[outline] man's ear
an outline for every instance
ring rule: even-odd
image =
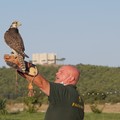
[[[70,75],[67,79],[62,82],[65,84],[74,84],[75,81],[75,77]]]
[[[70,76],[68,81],[70,82],[68,83],[71,83],[75,81],[75,77],[74,76]]]
[[[72,81],[75,80],[75,77],[72,76],[71,79]]]

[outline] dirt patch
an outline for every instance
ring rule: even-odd
[[[107,103],[104,105],[103,113],[120,113],[120,103],[114,104]],[[18,104],[10,105],[7,106],[7,109],[9,109],[9,111],[23,111],[25,106],[23,105],[25,104],[19,103]],[[44,104],[43,104],[39,107],[38,112],[46,112],[46,111],[48,107],[48,105]],[[85,106],[85,112],[92,112],[89,104],[88,104],[86,105]],[[103,105],[100,105],[97,107],[102,108],[103,106]]]
[[[42,104],[38,111],[39,112],[46,112],[46,111],[48,107],[48,105],[46,104]]]
[[[103,111],[101,112],[106,113],[120,113],[120,103],[114,104],[107,103],[104,105],[99,105],[98,108],[100,108],[100,109],[104,106]],[[85,112],[92,112],[90,106],[91,105],[85,105]]]
[[[9,114],[10,113],[15,113],[19,112],[24,111],[24,107],[25,108],[23,103],[16,103],[14,104],[7,104],[6,108]]]
[[[100,105],[97,107],[102,108],[104,106],[103,112],[106,113],[120,113],[120,103],[115,104],[111,104],[107,103],[104,105]],[[39,111],[45,112],[47,110],[48,106],[49,105],[44,105],[44,104],[40,107]],[[85,106],[85,112],[92,112],[89,104],[88,104],[86,105]]]

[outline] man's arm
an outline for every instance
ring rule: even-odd
[[[33,77],[26,74],[24,74],[26,80],[27,79],[28,81],[32,81],[36,86],[38,86],[48,97],[50,93],[50,85],[49,81],[46,80],[43,76],[39,74],[33,78]]]

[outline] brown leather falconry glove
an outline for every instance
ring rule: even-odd
[[[20,75],[25,74],[27,74],[31,76],[36,76],[38,73],[37,67],[33,64],[29,62],[25,61],[25,65],[26,67],[25,73],[21,70],[21,66],[19,65],[21,65],[18,59],[18,57],[11,54],[9,55],[10,54],[5,54],[4,57],[4,59],[7,65],[17,70]]]

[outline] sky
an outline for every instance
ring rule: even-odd
[[[4,34],[14,20],[19,20],[23,25],[19,27],[19,31],[23,39],[25,47],[25,53],[31,57],[26,59],[28,61],[32,59],[32,54],[37,53],[55,53],[57,56],[57,58],[65,58],[64,64],[74,64],[72,65],[80,64],[103,65],[101,66],[120,67],[120,0],[1,0],[0,3],[0,67],[6,66],[3,58],[4,54],[10,54],[11,50],[4,41]]]

